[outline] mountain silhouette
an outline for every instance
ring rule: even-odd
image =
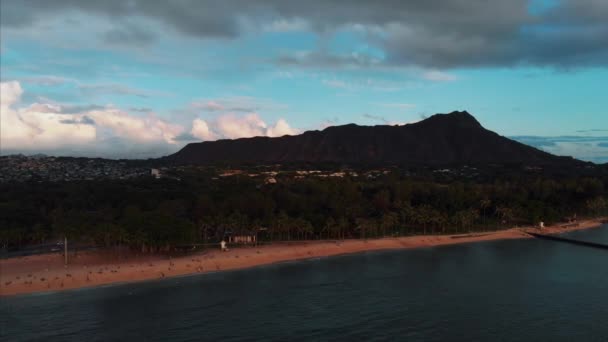
[[[354,124],[329,127],[321,131],[307,131],[300,135],[271,138],[267,137],[259,137],[191,143],[174,154],[165,158],[170,162],[180,164],[249,163],[350,163],[431,165],[452,164],[520,164],[537,165],[574,164],[582,162],[569,157],[559,157],[507,138],[484,128],[472,115],[465,111],[456,111],[448,114],[437,114],[419,122],[400,126],[381,125],[377,126],[361,126]]]

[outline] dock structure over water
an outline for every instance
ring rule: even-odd
[[[548,235],[536,233],[526,232],[530,235],[536,238],[557,241],[562,242],[579,245],[583,246],[608,250],[608,244],[606,244],[584,241],[571,239],[553,235]]]

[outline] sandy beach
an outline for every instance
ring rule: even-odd
[[[116,283],[140,281],[200,273],[239,269],[280,262],[377,250],[416,248],[493,240],[530,238],[526,231],[542,232],[534,228],[527,227],[488,232],[453,235],[434,235],[358,240],[330,241],[301,241],[252,247],[233,248],[226,252],[222,252],[217,249],[210,249],[185,256],[173,257],[162,255],[138,255],[131,253],[119,253],[112,251],[94,251],[80,252],[75,255],[70,254],[70,264],[65,266],[62,254],[50,254],[11,258],[0,260],[0,296],[49,291],[56,291]],[[580,221],[577,226],[559,225],[543,228],[542,233],[553,234],[597,227],[601,225],[601,220]]]

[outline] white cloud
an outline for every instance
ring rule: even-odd
[[[223,104],[213,100],[209,100],[211,101],[197,101],[193,102],[190,104],[191,108],[195,109],[196,110],[209,111],[213,112],[214,111],[222,111],[226,109],[224,105]]]
[[[276,123],[273,127],[269,127],[267,130],[267,135],[271,137],[278,137],[286,135],[293,135],[298,134],[298,130],[292,128],[285,119],[281,118]]]
[[[318,130],[323,130],[329,127],[335,126],[339,124],[336,121],[332,120],[326,120],[322,122],[321,122],[318,127]]]
[[[246,96],[238,96],[232,97],[206,99],[202,99],[191,102],[188,109],[195,112],[211,112],[232,113],[238,112],[241,113],[254,113],[262,110],[266,111],[281,110],[285,110],[287,106],[268,99],[250,97]]]
[[[168,122],[157,117],[153,113],[142,117],[133,115],[115,108],[109,108],[104,110],[95,110],[87,113],[88,116],[94,120],[97,126],[102,127],[111,131],[113,136],[130,139],[139,142],[156,142],[163,141],[170,144],[175,143],[174,138],[178,135],[183,132],[183,127]]]
[[[395,126],[395,125],[400,126],[408,124],[414,122],[407,122],[395,120],[390,120],[385,117],[378,115],[368,114],[364,114],[363,117],[370,120],[374,121],[379,122],[386,125]]]
[[[272,137],[297,134],[299,131],[291,127],[284,118],[279,118],[274,124],[265,122],[257,111],[273,112],[284,111],[288,106],[266,99],[240,96],[198,100],[191,103],[184,113],[190,113],[195,115],[190,133],[194,137],[206,141],[221,139],[234,139],[259,136]]]
[[[224,108],[240,109],[245,110],[247,106],[252,107],[250,101],[235,101],[231,102],[209,101],[203,103],[198,107],[213,108],[216,115],[211,119],[194,118],[189,132],[184,126],[167,121],[152,112],[128,111],[111,106],[72,106],[50,101],[24,105],[20,101],[24,91],[18,81],[1,82],[1,105],[0,109],[1,127],[0,146],[3,153],[28,152],[40,152],[61,155],[74,155],[116,157],[152,157],[176,151],[183,146],[184,140],[178,137],[188,135],[206,141],[261,136],[274,137],[297,134],[299,131],[291,127],[285,119],[281,118],[272,124],[267,124],[258,113],[222,112]]]
[[[23,93],[20,83],[16,81],[1,82],[1,104],[0,108],[1,128],[0,144],[3,151],[44,151],[74,149],[93,151],[105,148],[101,145],[106,141],[122,141],[128,144],[141,144],[142,149],[149,144],[175,144],[174,138],[184,131],[182,127],[168,122],[151,114],[144,116],[137,116],[113,107],[106,107],[102,109],[86,110],[79,112],[71,112],[69,107],[51,103],[35,103],[28,106],[20,105],[20,99]],[[113,148],[117,148],[114,143]]]
[[[458,79],[455,75],[445,72],[437,70],[431,70],[427,71],[422,74],[422,78],[430,81],[441,82],[448,82],[455,81]]]
[[[346,82],[338,80],[322,80],[322,83],[327,86],[333,88],[345,89],[350,87]]]
[[[556,155],[565,156],[572,156],[578,159],[603,163],[608,161],[608,136],[569,135],[567,136],[557,136],[553,137],[539,136],[514,136],[510,138]],[[605,130],[599,129],[594,129],[590,131],[596,133],[600,133]],[[589,132],[589,129],[582,132]]]
[[[295,18],[297,19],[286,20],[288,19],[280,19],[273,21],[268,24],[264,26],[264,29],[269,32],[276,32],[281,33],[286,32],[305,31],[309,29],[308,23],[302,19]]]
[[[402,90],[404,87],[409,86],[409,82],[397,82],[386,80],[366,78],[368,79],[357,79],[348,81],[336,79],[325,79],[321,80],[322,84],[328,87],[348,91],[370,91],[368,90],[383,92],[393,92]]]
[[[601,143],[594,141],[585,141],[581,139],[583,141],[559,141],[558,138],[551,145],[539,146],[537,147],[539,148],[553,154],[563,156],[572,156],[579,159],[590,161],[599,161],[605,160],[608,156],[608,148],[602,146]]]
[[[18,102],[20,98],[23,93],[20,83],[16,81],[11,81],[7,82],[0,82],[0,90],[1,100],[0,105],[8,107]]]
[[[197,138],[206,141],[221,139],[235,139],[261,136],[272,137],[278,137],[286,135],[294,135],[299,133],[299,131],[291,127],[285,119],[278,119],[274,125],[269,125],[256,113],[251,113],[244,115],[237,115],[233,113],[228,113],[221,115],[210,121],[206,121],[199,118],[193,119],[191,134]]]
[[[49,112],[39,111],[39,106],[34,106],[19,108],[18,105],[23,91],[18,81],[1,82],[0,95],[1,99],[0,114],[1,125],[0,134],[0,144],[2,150],[24,148],[53,148],[63,144],[79,144],[95,138],[95,130],[89,125],[74,125],[62,124],[63,120],[74,119],[71,115]]]
[[[233,114],[229,114],[223,115],[217,118],[215,124],[217,129],[222,137],[233,139],[245,137],[261,136],[265,135],[266,129],[267,127],[264,121],[262,121],[258,114],[254,113],[243,116],[237,116]]]
[[[547,151],[558,155],[569,156],[573,156],[580,159],[590,161],[605,162],[608,157],[608,148],[602,146],[598,144],[590,144],[571,142],[557,142],[555,147],[550,146],[543,148]]]
[[[195,118],[197,119],[193,120],[191,134],[195,137],[204,141],[217,140],[216,134],[211,131],[207,122],[199,118]]]
[[[274,73],[275,77],[280,78],[288,79],[292,79],[294,78],[294,74],[292,72],[288,71],[279,71]]]

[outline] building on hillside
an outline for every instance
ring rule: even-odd
[[[151,169],[151,173],[150,171],[151,176],[155,177],[157,179],[161,178],[161,173],[159,169],[156,169],[155,168]]]

